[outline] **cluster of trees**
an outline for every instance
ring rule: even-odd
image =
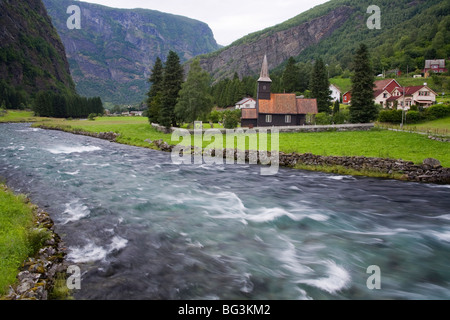
[[[170,51],[167,58],[165,65],[158,56],[152,69],[152,73],[149,79],[149,83],[151,83],[151,87],[148,93],[147,106],[148,104],[148,116],[150,123],[159,123],[159,124],[167,127],[176,126],[177,122],[177,118],[175,112],[175,108],[183,82],[184,72],[180,62],[179,56],[174,51]]]
[[[380,122],[398,124],[402,122],[402,117],[406,118],[406,123],[410,124],[417,123],[423,121],[430,121],[443,118],[450,116],[450,105],[435,105],[425,109],[414,106],[404,115],[402,110],[382,110],[379,114],[378,121]]]
[[[248,96],[256,97],[257,86],[256,83],[256,78],[248,76],[243,78],[242,81],[239,77],[237,73],[235,73],[233,79],[224,79],[218,82],[211,87],[211,93],[215,105],[221,108],[231,106],[245,97]]]
[[[18,90],[14,87],[8,84],[5,80],[0,80],[0,104],[1,108],[6,109],[21,109],[25,108],[26,102],[27,104],[28,97],[27,93],[23,90]]]
[[[102,101],[99,97],[89,98],[83,97],[76,95],[66,95],[49,91],[40,91],[36,96],[34,103],[33,110],[37,116],[63,118],[87,118],[91,114],[103,114],[104,110]]]

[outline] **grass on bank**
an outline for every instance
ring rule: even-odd
[[[377,129],[369,131],[345,132],[291,133],[280,133],[280,151],[287,153],[309,153],[326,156],[359,156],[400,159],[421,164],[425,158],[437,158],[443,166],[450,167],[450,143],[441,142],[428,139],[426,135],[407,132],[399,132]],[[69,132],[75,129],[92,132],[115,132],[121,134],[117,142],[131,145],[150,148],[150,144],[144,140],[149,139],[153,141],[161,139],[170,144],[177,144],[179,141],[171,141],[171,134],[164,134],[149,126],[147,118],[141,117],[102,117],[92,121],[84,120],[46,119],[36,122],[35,126],[42,125],[61,128]],[[447,126],[448,120],[442,119],[432,123],[436,126]],[[204,148],[212,142],[204,142]]]
[[[413,132],[417,132],[448,137],[450,137],[450,117],[445,118],[432,121],[429,121],[421,123],[406,125],[403,128],[403,130]],[[401,129],[400,125],[394,125],[381,123],[377,125],[380,127],[399,130]]]
[[[280,151],[287,153],[311,153],[316,155],[333,156],[360,156],[399,159],[421,163],[424,159],[432,157],[440,160],[443,166],[450,167],[450,144],[442,142],[430,140],[426,136],[407,132],[398,132],[376,129],[369,131],[344,132],[292,133],[280,133]],[[112,131],[121,134],[117,142],[145,147],[151,146],[145,140],[157,140],[162,139],[170,144],[177,144],[179,141],[171,141],[171,134],[163,134],[149,126],[146,118],[138,117],[114,117],[110,118],[105,117],[92,121],[85,121],[75,120],[71,121],[61,120],[41,123],[51,126],[70,126],[67,130],[78,129],[93,132],[107,132]],[[204,142],[204,148],[212,142]]]
[[[36,246],[33,242],[32,229],[34,218],[34,212],[35,208],[29,203],[25,196],[19,195],[15,195],[3,185],[0,185],[0,296],[7,294],[9,286],[16,282],[16,278],[20,265],[25,261],[28,256],[33,254]]]

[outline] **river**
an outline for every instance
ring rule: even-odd
[[[260,176],[260,167],[247,165],[173,165],[169,153],[117,144],[102,140],[60,132],[31,128],[29,124],[1,124],[0,129],[0,174],[15,191],[29,194],[32,201],[50,213],[56,224],[56,229],[67,246],[69,263],[82,270],[81,290],[74,290],[75,299],[238,299],[261,300],[338,299],[450,299],[450,189],[448,185],[423,184],[371,178],[343,176],[281,168],[275,176]],[[368,282],[379,285],[380,289],[369,288]]]

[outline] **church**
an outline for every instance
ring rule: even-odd
[[[317,99],[304,99],[288,93],[278,94],[271,93],[271,87],[272,81],[269,76],[269,71],[267,57],[265,55],[263,62],[260,77],[258,81],[256,108],[248,109],[242,109],[241,126],[250,128],[259,127],[286,126],[298,126],[306,124],[306,116],[309,114],[318,114]]]

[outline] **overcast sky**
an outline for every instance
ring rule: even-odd
[[[151,9],[184,16],[202,21],[208,24],[213,31],[216,41],[222,45],[227,45],[236,40],[250,33],[270,27],[285,21],[317,5],[327,2],[329,0],[80,0],[86,2],[95,3],[117,8],[142,8]]]

